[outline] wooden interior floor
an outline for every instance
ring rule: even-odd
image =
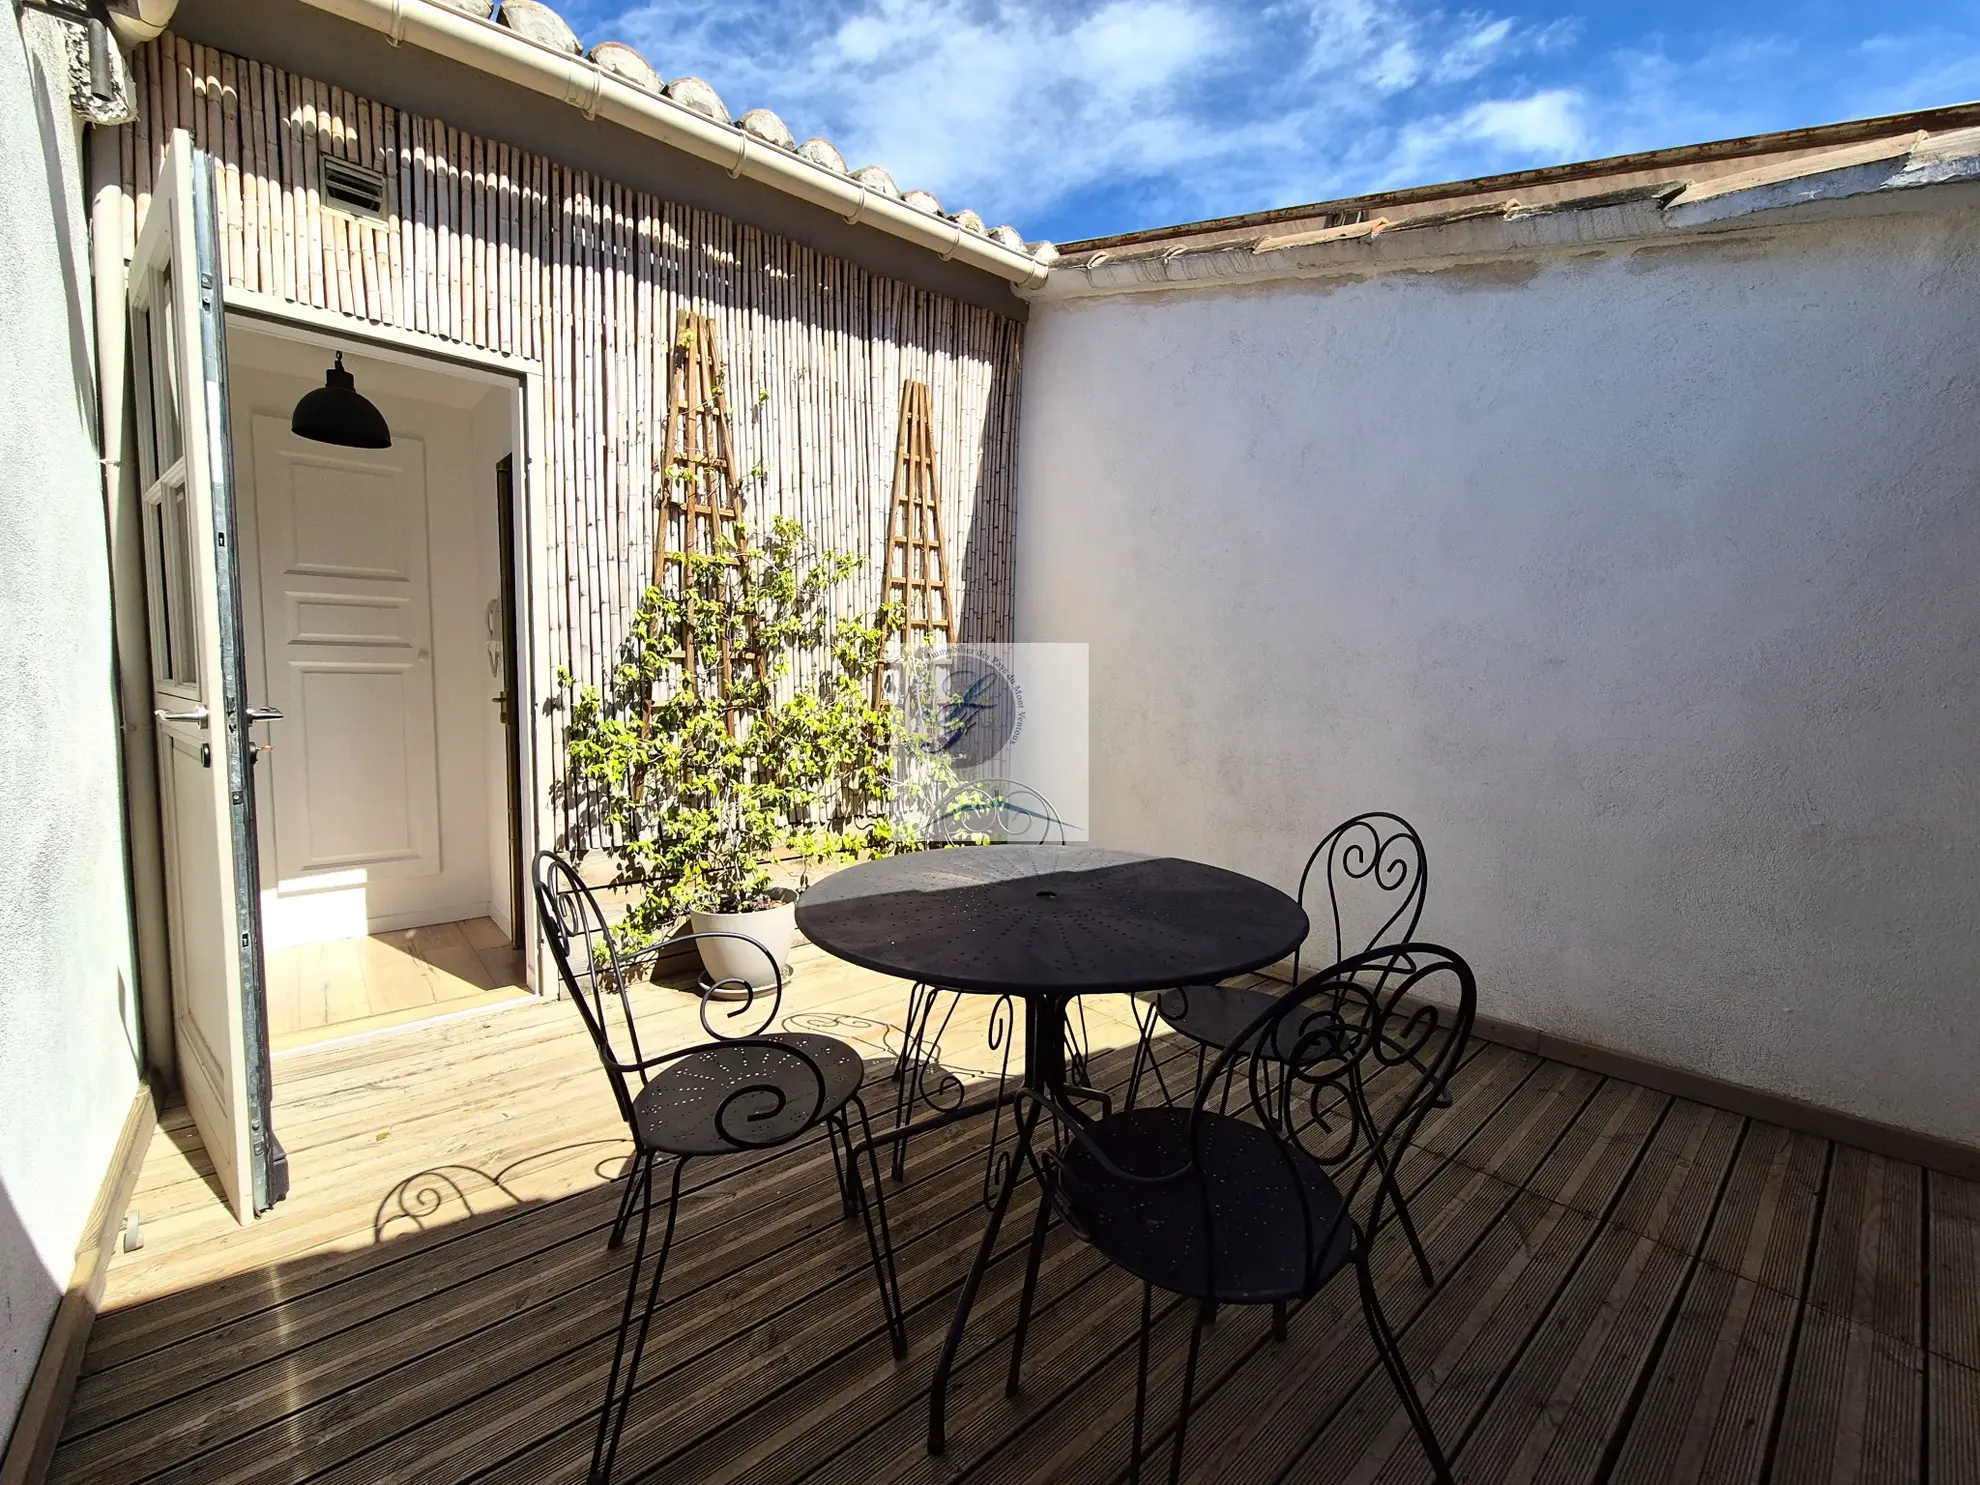
[[[1378,1284],[1459,1478],[1468,1481],[1980,1482],[1980,1187],[1489,1044],[1480,1044],[1401,1168],[1439,1279],[1426,1289],[1396,1241],[1377,1246]],[[182,1124],[162,1133],[139,1188],[148,1244],[117,1261],[50,1478],[67,1482],[540,1482],[581,1480],[630,1253],[604,1248],[627,1146],[573,1008],[553,1001],[294,1056],[279,1064],[277,1128],[290,1152],[296,1194],[249,1230],[225,1219]],[[1060,1231],[1048,1249],[1021,1399],[1006,1401],[1002,1384],[1031,1194],[1020,1193],[953,1380],[948,1456],[923,1452],[927,1379],[981,1225],[983,1123],[923,1138],[888,1201],[912,1332],[908,1360],[890,1357],[857,1225],[842,1221],[824,1147],[691,1167],[680,1233],[617,1478],[852,1485],[1118,1480],[1125,1471],[1139,1289]],[[1339,1282],[1293,1315],[1288,1342],[1273,1343],[1265,1315],[1227,1310],[1206,1338],[1186,1478],[1202,1482],[1405,1481],[1428,1477],[1363,1331],[1351,1284]],[[800,952],[786,1020],[859,1040],[873,1060],[876,1101],[907,987]],[[1168,1304],[1156,1334],[1152,1417],[1167,1432],[1183,1357],[1185,1312]],[[692,1036],[692,1003],[663,990],[638,992],[654,1023],[676,1040]],[[959,1034],[963,1061],[990,1056],[981,1019]],[[1095,1040],[1124,1039],[1126,1021],[1095,1004]]]
[[[483,918],[271,950],[266,956],[267,1004],[272,1048],[278,1051],[511,999],[526,992],[524,958],[494,921]]]

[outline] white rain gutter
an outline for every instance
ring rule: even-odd
[[[1980,127],[1932,135],[1912,134],[1807,156],[1692,185],[1625,193],[1635,199],[1596,198],[1584,206],[1571,199],[1533,208],[1508,200],[1417,224],[1380,219],[1322,230],[1281,232],[1203,244],[1116,248],[1061,259],[1042,288],[1020,292],[1033,303],[1300,279],[1356,279],[1397,272],[1428,272],[1515,256],[1613,250],[1653,241],[1897,211],[1943,209],[1947,199],[1925,187],[1971,187],[1980,182]]]
[[[912,208],[744,132],[626,83],[588,61],[526,39],[500,25],[426,0],[303,0],[311,6],[384,33],[393,45],[410,44],[579,108],[587,119],[599,117],[724,168],[734,178],[747,178],[830,211],[854,225],[866,225],[1001,278],[1021,290],[1042,286],[1051,272],[1048,266],[941,217]]]

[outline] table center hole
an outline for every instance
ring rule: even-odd
[[[1035,895],[1042,899],[1053,899],[1057,897],[1058,893],[1052,890],[1039,890]]]

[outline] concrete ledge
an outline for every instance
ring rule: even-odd
[[[70,1284],[58,1307],[0,1466],[0,1485],[40,1485],[55,1451],[124,1220],[156,1123],[157,1111],[149,1085],[144,1085],[131,1106],[82,1239]]]
[[[1297,280],[1359,280],[1392,273],[1433,274],[1510,257],[1555,259],[1634,251],[1648,244],[1695,243],[1722,234],[1915,211],[1953,211],[1973,208],[1980,175],[1980,129],[1966,128],[1930,135],[1919,132],[1812,154],[1695,184],[1680,179],[1527,206],[1509,197],[1392,222],[1382,217],[1332,228],[1195,242],[1132,244],[1065,256],[1043,283],[1016,291],[1032,304],[1152,292],[1238,287]]]
[[[1923,1134],[1528,1028],[1482,1016],[1475,1023],[1476,1034],[1486,1040],[1704,1104],[1859,1148],[1959,1178],[1980,1181],[1980,1149]]]
[[[1980,1181],[1980,1148],[1920,1133],[1553,1034],[1481,1014],[1474,1021],[1474,1035],[1484,1040],[1714,1107],[1862,1149],[1962,1179]],[[1290,959],[1260,970],[1261,974],[1289,985],[1292,979]]]

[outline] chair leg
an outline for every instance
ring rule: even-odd
[[[1055,1180],[1051,1163],[1047,1160],[1039,1198],[1039,1203],[1028,1248],[1026,1268],[1015,1325],[1006,1389],[1006,1397],[1014,1399],[1020,1395],[1020,1377],[1021,1363],[1036,1292],[1037,1279],[1051,1219]]]
[[[1434,1270],[1414,1223],[1397,1181],[1392,1163],[1377,1141],[1370,1149],[1380,1177],[1376,1199],[1378,1216],[1380,1203],[1385,1200],[1392,1206],[1426,1287],[1434,1287],[1436,1281]],[[1375,1221],[1371,1219],[1370,1232],[1374,1231]]]
[[[1124,1097],[1124,1109],[1135,1108],[1142,1074],[1152,1060],[1153,1050],[1153,1028],[1156,1017],[1153,1008],[1135,997],[1129,997],[1130,1010],[1137,1023],[1139,1030]]]
[[[897,1083],[904,1082],[915,1042],[915,1032],[925,988],[922,982],[915,982],[911,987],[904,1019],[902,1044],[892,1074],[893,1080]]]
[[[912,1121],[915,1101],[920,1097],[930,1065],[938,1066],[940,1040],[956,1010],[961,997],[953,995],[947,1009],[936,1023],[940,992],[939,987],[917,984],[912,995],[908,1027],[901,1058],[897,1060],[897,1075],[901,1078],[896,1094],[895,1122],[897,1130]],[[904,1136],[893,1141],[891,1169],[895,1182],[904,1181],[908,1138]]]
[[[1090,1085],[1091,1080],[1088,1073],[1088,1058],[1092,1040],[1085,1019],[1083,998],[1074,996],[1070,1008],[1073,1014],[1066,1018],[1066,1030],[1068,1070],[1072,1082],[1082,1086]],[[1078,1029],[1073,1029],[1076,1016]]]
[[[895,1359],[907,1356],[906,1326],[884,1205],[884,1189],[878,1156],[875,1152],[871,1125],[864,1103],[855,1096],[851,1106],[857,1110],[867,1149],[867,1159],[874,1187],[871,1202],[866,1199],[855,1156],[850,1124],[845,1125],[848,1177],[852,1186],[852,1201],[863,1218],[873,1267],[880,1291],[883,1313]]]
[[[1193,1322],[1188,1350],[1176,1433],[1173,1446],[1169,1485],[1179,1485],[1184,1458],[1188,1425],[1190,1420],[1194,1385],[1204,1324],[1204,1306],[1199,1306]]]
[[[895,1126],[898,1130],[911,1122],[921,1079],[927,1019],[933,997],[933,988],[917,981],[911,988],[904,1024],[903,1041],[893,1074],[897,1086],[895,1092]],[[890,1156],[893,1177],[897,1182],[905,1179],[905,1139],[896,1140]]]
[[[1144,1295],[1139,1328],[1135,1401],[1131,1443],[1131,1457],[1128,1485],[1139,1485],[1146,1409],[1147,1377],[1152,1321],[1152,1286],[1144,1281]]]
[[[1454,1485],[1453,1478],[1430,1421],[1407,1370],[1399,1345],[1381,1307],[1364,1254],[1357,1254],[1354,1260],[1364,1317],[1376,1350],[1393,1383],[1406,1415],[1419,1439],[1438,1485]]]
[[[1286,1303],[1282,1300],[1273,1303],[1272,1337],[1275,1342],[1284,1342],[1288,1336]]]
[[[857,1200],[857,1186],[852,1164],[853,1141],[849,1130],[839,1117],[826,1120],[827,1140],[832,1158],[844,1216],[849,1219],[856,1214]]]
[[[672,1172],[665,1224],[646,1300],[629,1359],[625,1356],[646,1249],[652,1209],[652,1164],[649,1160],[641,1182],[644,1191],[639,1234],[629,1277],[627,1294],[616,1342],[588,1480],[590,1485],[608,1485],[636,1382],[637,1373],[659,1295],[675,1228],[682,1175],[688,1161],[677,1157]],[[622,1359],[625,1363],[623,1385],[620,1379]]]
[[[608,1240],[608,1250],[615,1250],[622,1246],[626,1229],[632,1212],[635,1195],[641,1184],[643,1174],[650,1169],[653,1157],[649,1151],[636,1151],[625,1173],[625,1188]]]

